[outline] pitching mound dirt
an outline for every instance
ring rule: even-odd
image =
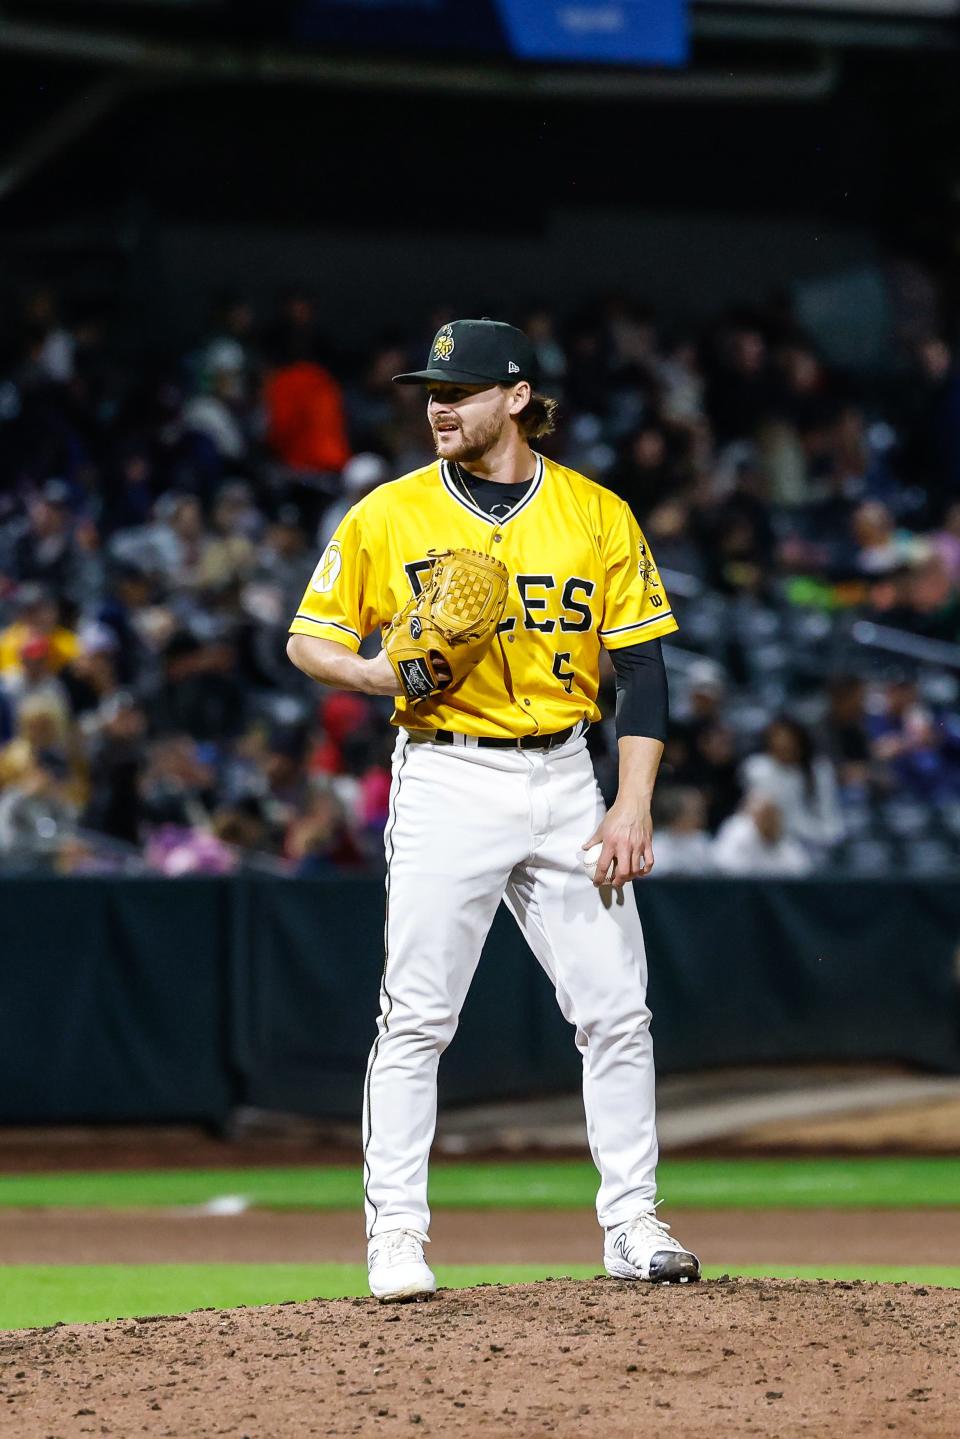
[[[542,1436],[685,1436],[831,1436],[955,1436],[960,1408],[960,1294],[917,1287],[732,1280],[674,1289],[599,1280],[442,1292],[432,1303],[382,1307],[369,1300],[323,1302],[13,1333],[0,1336],[0,1426],[17,1439],[70,1439],[79,1435],[248,1436],[259,1439],[314,1435],[477,1435],[538,1439]]]

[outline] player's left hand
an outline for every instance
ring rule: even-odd
[[[652,820],[649,809],[617,800],[610,809],[593,835],[582,847],[586,850],[599,843],[602,847],[595,869],[593,883],[597,887],[607,884],[619,889],[625,884],[650,873],[654,864]]]

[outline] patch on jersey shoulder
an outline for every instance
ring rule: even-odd
[[[447,361],[451,356],[455,346],[455,342],[452,331],[452,327],[448,324],[442,327],[436,337],[432,357],[433,361]]]
[[[342,556],[339,543],[332,540],[321,557],[314,572],[311,582],[311,588],[318,593],[328,593],[333,587],[341,573],[342,565]]]

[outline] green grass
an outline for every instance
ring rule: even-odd
[[[960,1205],[960,1158],[828,1158],[762,1160],[665,1160],[659,1170],[660,1194],[666,1208],[703,1207],[727,1208],[838,1207],[910,1208]],[[361,1200],[360,1166],[48,1174],[0,1177],[0,1206],[124,1208],[198,1206],[225,1195],[242,1195],[251,1206],[321,1210],[359,1207]],[[431,1203],[438,1208],[589,1208],[594,1203],[597,1181],[592,1164],[579,1161],[435,1164],[431,1174]]]
[[[190,1264],[113,1265],[8,1266],[0,1270],[0,1329],[28,1328],[62,1322],[83,1322],[151,1314],[181,1313],[200,1308],[220,1308],[367,1294],[365,1267],[347,1264]],[[720,1265],[706,1269],[708,1278],[728,1272],[749,1276],[899,1282],[960,1288],[960,1267],[914,1266],[805,1266],[767,1265],[724,1270]],[[597,1266],[502,1265],[437,1267],[439,1285],[454,1289],[484,1283],[521,1283],[549,1277],[592,1278],[597,1272]]]

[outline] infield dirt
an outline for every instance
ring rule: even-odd
[[[0,1336],[0,1428],[17,1439],[69,1439],[81,1435],[248,1436],[252,1439],[286,1439],[306,1435],[481,1435],[527,1439],[755,1436],[790,1439],[794,1436],[956,1436],[960,1411],[960,1294],[922,1287],[762,1280],[720,1280],[682,1288],[559,1280],[530,1285],[441,1292],[431,1303],[381,1307],[369,1299],[326,1301],[29,1331]]]
[[[326,1261],[364,1263],[366,1252],[361,1214],[357,1210],[309,1212],[254,1210],[227,1216],[162,1210],[126,1211],[31,1209],[0,1209],[0,1264],[262,1262],[311,1263]],[[918,1210],[734,1210],[678,1209],[669,1215],[679,1238],[712,1266],[832,1264],[836,1266],[902,1263],[933,1265],[953,1262],[960,1253],[960,1208]],[[602,1238],[593,1211],[440,1209],[434,1217],[429,1258],[439,1264],[536,1263],[555,1265],[559,1275],[567,1264],[601,1264]]]

